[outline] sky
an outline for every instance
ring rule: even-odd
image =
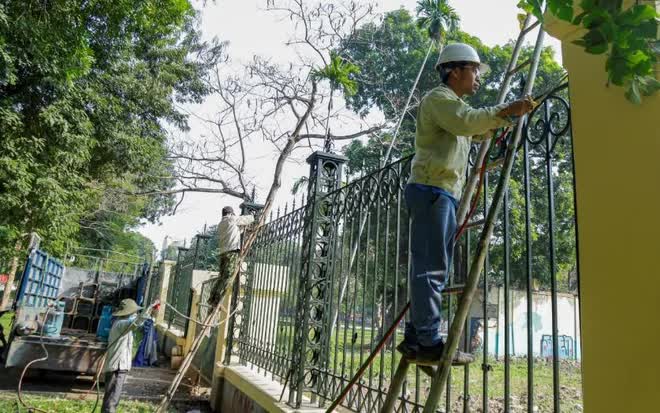
[[[256,55],[267,57],[279,62],[285,62],[295,56],[295,50],[285,44],[291,38],[293,29],[288,20],[282,20],[281,16],[265,10],[267,0],[216,0],[207,2],[202,9],[201,29],[205,39],[217,38],[229,42],[229,55],[236,66],[251,60]],[[215,225],[220,219],[220,212],[223,206],[230,205],[237,209],[240,201],[226,195],[216,194],[188,193],[174,216],[162,217],[159,223],[142,225],[138,231],[153,241],[157,248],[161,248],[165,236],[179,240],[188,240],[207,225]],[[450,0],[450,5],[454,7],[461,19],[460,29],[477,37],[489,46],[503,44],[517,37],[519,28],[516,16],[520,11],[516,6],[518,0]],[[265,194],[271,182],[275,154],[260,147],[252,147],[249,151],[251,160],[257,165],[258,174],[254,176],[258,193]],[[308,167],[303,160],[308,154],[300,153],[286,165],[282,177],[282,185],[275,206],[281,206],[292,200],[291,187],[296,178],[308,175]],[[382,13],[403,7],[414,13],[417,0],[379,0],[375,13]],[[214,102],[210,100],[204,104],[188,107],[190,112],[202,114],[213,114]],[[206,133],[201,123],[192,120],[189,137],[201,136]],[[559,42],[546,35],[546,44],[554,47],[556,60],[561,61]],[[536,38],[536,32],[527,36],[530,43]]]

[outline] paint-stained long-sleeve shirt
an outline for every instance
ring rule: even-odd
[[[464,182],[470,147],[472,140],[484,140],[481,136],[494,129],[511,125],[509,121],[495,115],[508,105],[506,104],[483,108],[473,108],[463,101],[448,86],[442,85],[433,89],[423,98],[419,108],[416,123],[415,154],[412,164],[412,172],[409,182],[433,186],[446,190],[458,199],[460,199]]]
[[[237,216],[229,215],[224,217],[223,218],[218,226],[219,246],[219,253],[221,254],[230,251],[239,250],[241,246],[240,243],[240,237],[243,227],[250,225],[254,222],[254,215],[249,215]]]
[[[103,372],[122,371],[130,371],[132,364],[133,340],[134,342],[133,331],[128,331],[142,326],[147,317],[141,316],[133,323],[131,318],[119,318],[114,321],[111,328],[108,339],[108,348]]]

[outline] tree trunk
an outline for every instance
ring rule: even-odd
[[[10,268],[8,274],[8,278],[3,294],[2,299],[0,302],[0,310],[4,309],[8,306],[17,270],[18,269],[19,255],[22,245],[21,241],[20,239],[15,242],[14,254],[11,260]]]

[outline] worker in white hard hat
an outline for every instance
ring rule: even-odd
[[[441,337],[442,291],[447,283],[454,247],[454,238],[457,230],[456,211],[464,184],[471,142],[488,138],[481,136],[492,130],[511,125],[511,117],[524,115],[533,109],[531,99],[523,99],[507,104],[475,109],[463,101],[462,97],[476,93],[480,85],[480,77],[489,70],[488,65],[482,63],[475,49],[465,43],[448,44],[440,54],[436,67],[441,79],[441,84],[426,94],[419,105],[416,123],[415,154],[413,159],[411,176],[405,190],[405,198],[412,222],[411,231],[411,242],[412,268],[409,279],[411,303],[411,318],[406,324],[404,340],[397,348],[406,357],[415,359],[418,363],[439,361],[443,351],[444,343]],[[457,357],[459,362],[470,362],[471,355],[458,352]]]

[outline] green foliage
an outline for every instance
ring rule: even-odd
[[[107,248],[120,239],[123,233],[143,219],[154,220],[172,208],[172,196],[138,199],[124,194],[145,189],[169,189],[173,184],[166,148],[167,124],[182,129],[187,128],[185,115],[177,110],[177,102],[199,102],[207,92],[204,79],[208,65],[197,58],[203,55],[211,63],[221,48],[208,46],[200,41],[196,13],[188,0],[121,2],[106,0],[87,2],[64,0],[45,6],[42,1],[29,0],[20,2],[3,2],[0,6],[0,187],[0,250],[7,251],[21,234],[37,231],[42,237],[44,247],[54,254],[62,254],[68,246],[81,242],[90,247]]]
[[[344,59],[336,53],[331,53],[330,63],[325,66],[324,68],[314,71],[313,74],[317,79],[324,79],[329,81],[333,90],[336,89],[341,88],[346,96],[353,96],[357,91],[357,83],[355,79],[355,76],[360,73],[360,68],[354,64]]]
[[[543,13],[543,4],[542,0],[519,0],[518,7],[540,18],[542,17]]]
[[[48,397],[30,396],[25,398],[25,402],[30,406],[60,413],[77,413],[83,411],[90,412],[95,403],[95,400],[77,400],[54,397]],[[151,412],[156,408],[152,403],[126,400],[121,402],[117,411],[125,413],[146,413]],[[15,396],[2,396],[0,399],[0,411],[5,412],[14,412],[27,411],[20,404]],[[100,403],[95,412],[100,412],[101,408]],[[176,410],[169,409],[170,413]]]
[[[640,104],[643,96],[649,96],[660,90],[660,82],[656,79],[654,68],[660,54],[658,39],[658,14],[654,6],[647,4],[637,4],[622,11],[622,0],[581,0],[579,5],[583,12],[573,17],[574,0],[549,0],[548,11],[560,19],[582,27],[587,30],[586,34],[574,43],[583,47],[588,54],[607,54],[606,67],[609,82],[626,89],[625,96],[631,103]],[[523,0],[518,3],[520,7],[542,19],[543,13],[540,0]]]
[[[368,23],[358,29],[353,38],[341,47],[348,59],[360,65],[361,71],[358,80],[358,90],[356,94],[347,98],[348,105],[363,116],[367,115],[373,106],[383,111],[388,118],[395,118],[403,108],[404,97],[402,101],[388,99],[388,93],[404,96],[411,88],[428,48],[428,39],[424,31],[416,26],[414,19],[404,8],[386,14],[381,24]],[[433,72],[433,62],[428,61],[420,84],[427,84],[427,74]],[[399,90],[405,90],[401,95]]]
[[[4,330],[5,334],[5,338],[7,338],[11,330],[12,322],[14,316],[14,312],[7,312],[0,316],[0,324]]]
[[[454,8],[449,5],[447,0],[418,0],[416,10],[418,18],[417,23],[418,27],[425,29],[429,37],[439,43],[442,41],[447,33],[457,30],[460,19]]]
[[[374,109],[382,111],[388,119],[394,119],[400,116],[407,97],[426,54],[428,44],[426,33],[416,26],[413,16],[403,8],[387,13],[380,24],[370,23],[363,26],[356,32],[355,37],[341,46],[347,58],[361,67],[357,93],[347,99],[348,106],[364,117]],[[481,106],[493,104],[495,100],[513,49],[513,43],[491,48],[483,44],[480,39],[459,30],[447,35],[447,42],[464,42],[473,46],[485,62],[491,66],[491,72],[482,79],[482,87],[478,94],[467,99],[472,105]],[[552,49],[548,47],[543,50],[536,83],[537,89],[543,91],[555,82],[561,76],[561,66],[554,60]],[[433,68],[435,62],[427,61],[417,88],[419,92],[417,98],[439,84],[439,76]],[[511,93],[507,98],[512,99],[521,89],[524,73],[517,73],[513,79]],[[401,133],[407,134],[411,140],[414,133],[414,116],[405,117]],[[521,61],[531,57],[532,47],[525,47],[522,52]]]
[[[142,257],[149,261],[155,249],[152,242],[138,233],[131,231],[131,228],[135,228],[143,218],[154,220],[157,215],[150,211],[158,205],[159,198],[151,199],[126,195],[121,192],[132,190],[135,185],[123,185],[108,183],[112,190],[105,190],[94,193],[94,204],[98,206],[93,210],[82,215],[79,221],[80,231],[77,237],[77,242],[84,246],[105,250],[112,250],[118,252]]]

